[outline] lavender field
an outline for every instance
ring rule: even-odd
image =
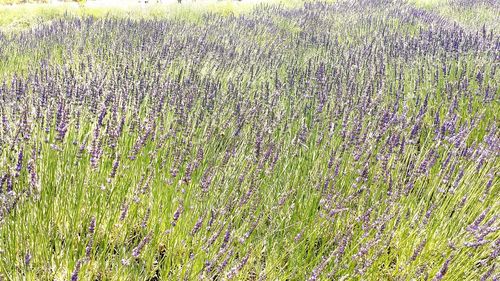
[[[400,0],[341,0],[334,2],[307,2],[294,5],[260,4],[240,15],[205,12],[197,20],[100,16],[65,16],[15,32],[0,31],[0,280],[450,280],[500,280],[500,101],[500,5],[495,1],[449,0],[438,9]]]

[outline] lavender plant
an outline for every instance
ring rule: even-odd
[[[67,17],[17,33],[0,34],[0,60],[13,56],[30,57],[20,68],[0,63],[0,279],[13,280],[370,280],[497,280],[500,243],[499,152],[500,37],[497,29],[486,25],[466,25],[442,14],[402,1],[371,0],[341,1],[331,2],[307,2],[295,7],[263,4],[240,16],[205,13],[200,23],[170,19]],[[474,11],[478,6],[455,0],[449,7]],[[494,1],[482,1],[480,6],[499,11]]]

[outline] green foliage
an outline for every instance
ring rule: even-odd
[[[465,8],[421,1],[410,6],[354,6],[349,2],[335,11],[293,4],[282,6],[256,6],[237,2],[112,9],[66,6],[27,5],[0,10],[0,24],[6,32],[0,34],[0,90],[0,180],[8,175],[14,186],[11,193],[6,192],[8,183],[0,183],[0,280],[69,280],[78,268],[80,280],[224,280],[247,259],[233,280],[305,280],[317,274],[319,280],[422,280],[434,278],[450,260],[445,280],[478,280],[496,265],[492,254],[500,238],[499,230],[487,234],[485,245],[466,247],[476,236],[466,229],[485,213],[479,230],[484,231],[486,222],[498,227],[500,184],[498,178],[500,163],[497,153],[500,72],[490,50],[480,49],[494,40],[482,38],[479,50],[447,51],[450,45],[435,38],[460,34],[427,21],[392,17],[404,8],[423,7],[450,20],[460,18],[467,37],[479,33],[484,23],[492,33],[497,15],[477,7]],[[429,29],[440,32],[421,53],[412,53],[409,44],[420,44]],[[96,161],[93,154],[100,144],[103,148]],[[203,185],[207,176],[213,176],[205,191]],[[132,254],[146,240],[137,258]],[[417,135],[411,136],[416,123],[420,125]],[[193,230],[201,217],[201,227],[195,234]],[[34,27],[46,32],[38,38]],[[59,131],[65,129],[65,136],[59,140]],[[113,135],[122,122],[122,132]],[[206,269],[214,261],[213,272]],[[482,16],[472,17],[479,10]]]

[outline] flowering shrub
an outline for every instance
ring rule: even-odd
[[[306,3],[296,8],[260,4],[253,12],[237,17],[205,14],[201,24],[169,20],[66,18],[20,33],[0,36],[0,58],[6,60],[15,54],[27,58],[25,67],[6,72],[0,91],[0,278],[18,280],[359,280],[489,280],[495,278],[500,247],[498,159],[499,147],[498,113],[500,36],[487,26],[463,26],[446,17],[402,2],[375,0]]]

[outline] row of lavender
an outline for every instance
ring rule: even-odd
[[[499,145],[498,114],[500,36],[492,29],[463,27],[440,15],[401,2],[366,0],[354,2],[308,3],[296,9],[265,5],[237,18],[206,14],[201,24],[164,20],[64,19],[16,35],[0,36],[0,57],[30,56],[26,70],[7,74],[0,91],[1,115],[0,146],[0,277],[85,280],[303,280],[336,279],[345,280],[389,279],[406,280],[487,280],[497,277],[500,246],[498,160]]]

